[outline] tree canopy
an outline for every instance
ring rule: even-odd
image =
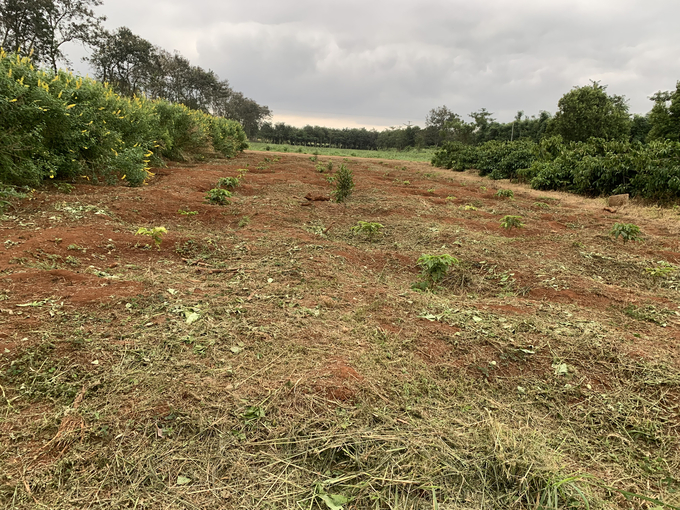
[[[650,98],[655,103],[649,115],[649,128],[648,140],[661,140],[666,139],[676,141],[680,141],[680,80],[676,85],[676,90],[672,92],[668,91],[659,91]]]
[[[592,137],[608,140],[620,140],[628,137],[631,129],[631,123],[626,100],[623,96],[611,96],[606,93],[606,86],[601,85],[597,82],[592,82],[590,86],[576,87],[562,96],[558,102],[558,111],[553,119],[551,127],[552,133],[562,136],[565,141],[586,141]]]
[[[63,44],[70,42],[79,42],[86,45],[92,45],[103,29],[102,22],[107,18],[95,15],[93,8],[102,4],[102,0],[1,0],[0,5],[0,46],[7,51],[33,55],[32,59],[36,62],[47,65],[56,73],[60,62],[70,63],[62,49]]]

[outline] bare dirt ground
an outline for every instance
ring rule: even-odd
[[[333,187],[327,180],[343,162],[341,158],[247,152],[234,160],[167,167],[142,188],[106,187],[80,183],[67,195],[48,185],[6,212],[0,228],[0,505],[8,508],[576,508],[651,508],[661,503],[680,506],[680,215],[672,210],[631,205],[611,214],[602,200],[531,190],[526,187],[433,168],[426,164],[352,158],[344,162],[354,173],[356,188],[347,204],[306,200],[304,196],[328,196]],[[416,261],[421,255],[446,253],[461,261],[432,292],[411,290],[421,276]],[[205,194],[224,176],[243,177],[227,206],[208,204]],[[607,235],[614,222],[639,224],[644,241],[624,243]],[[385,226],[373,238],[350,230],[360,219]],[[134,235],[138,228],[167,227],[158,250],[149,237]],[[505,215],[521,216],[525,227],[506,231],[499,223]],[[494,196],[499,188],[514,190],[514,199]]]

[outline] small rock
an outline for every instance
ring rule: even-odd
[[[627,204],[629,200],[629,194],[622,194],[618,195],[614,195],[609,197],[606,204],[610,207],[618,207],[623,206]]]
[[[309,201],[330,201],[330,196],[328,195],[313,195],[310,191],[304,198]]]

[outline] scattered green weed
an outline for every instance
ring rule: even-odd
[[[501,219],[500,223],[501,227],[506,228],[504,229],[510,230],[513,228],[521,228],[525,226],[522,222],[522,217],[520,216],[506,215]]]
[[[153,227],[152,229],[148,229],[145,227],[140,227],[134,235],[143,235],[151,237],[155,245],[157,250],[159,250],[162,242],[163,235],[168,232],[166,228],[161,226],[162,227]]]

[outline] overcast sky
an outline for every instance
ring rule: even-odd
[[[422,125],[429,109],[443,105],[464,116],[485,106],[500,121],[510,121],[519,109],[532,116],[542,110],[556,112],[558,99],[575,85],[587,85],[592,78],[608,86],[608,93],[627,96],[633,113],[647,113],[653,104],[646,98],[658,90],[671,90],[680,78],[680,0],[296,0],[106,0],[96,11],[109,17],[105,25],[112,30],[122,25],[168,51],[177,50],[193,62],[230,81],[233,88],[274,110],[274,120],[301,126],[306,123],[339,127],[367,126],[380,128],[410,123]]]

